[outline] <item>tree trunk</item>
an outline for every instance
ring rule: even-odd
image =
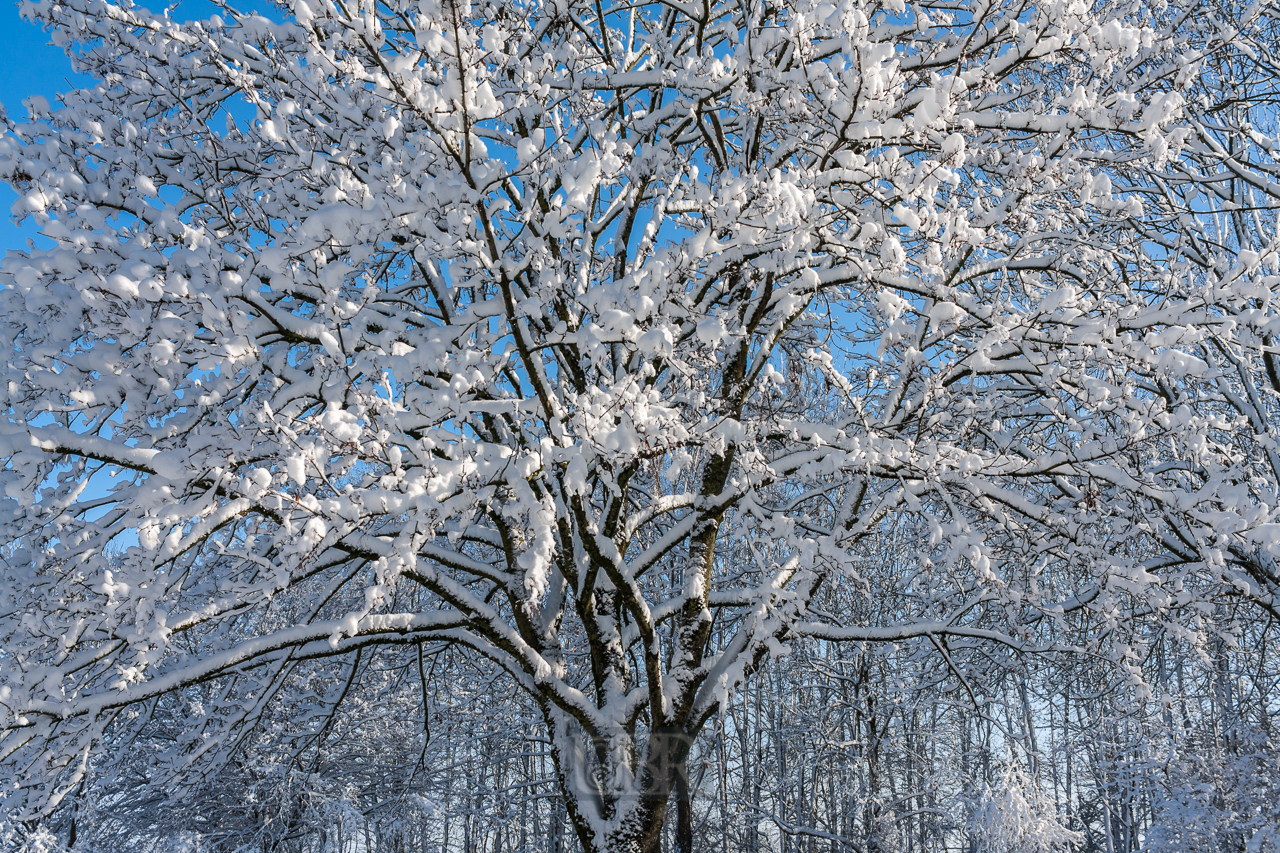
[[[675,782],[675,790],[677,809],[676,842],[676,848],[679,853],[692,853],[693,847],[693,826],[692,801],[686,762],[684,772],[678,773]]]

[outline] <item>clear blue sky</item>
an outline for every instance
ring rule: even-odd
[[[21,101],[33,94],[40,94],[52,101],[58,93],[74,86],[75,76],[64,53],[48,43],[48,36],[39,28],[20,18],[17,5],[9,0],[0,0],[0,64],[3,68],[0,78],[0,102],[11,117],[20,118],[26,113]],[[21,247],[35,231],[29,225],[20,231],[11,223],[9,211],[16,196],[6,184],[0,184],[0,254],[7,249]]]
[[[21,100],[31,94],[38,93],[49,97],[69,87],[67,81],[74,78],[70,65],[62,51],[48,43],[48,36],[39,28],[19,17],[17,4],[5,1],[0,12],[0,53],[4,58],[4,74],[0,76],[0,100],[11,113],[19,113]]]

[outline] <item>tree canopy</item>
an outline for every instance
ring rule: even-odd
[[[31,822],[67,813],[91,790],[124,785],[119,755],[149,743],[127,772],[142,788],[187,793],[265,737],[299,764],[341,713],[376,705],[363,676],[377,659],[411,672],[406,703],[429,708],[425,655],[444,648],[500,673],[535,709],[570,826],[584,851],[656,851],[669,816],[682,850],[693,844],[688,758],[710,720],[794,643],[921,644],[975,701],[967,657],[1097,660],[1140,698],[1149,695],[1148,653],[1157,634],[1201,647],[1231,630],[1214,620],[1222,601],[1246,601],[1249,613],[1279,615],[1280,491],[1276,126],[1270,4],[1001,2],[494,0],[297,0],[286,17],[234,10],[188,22],[126,2],[29,0],[22,5],[97,83],[5,121],[0,170],[43,238],[0,264],[4,418],[0,418],[0,763],[6,809]]]

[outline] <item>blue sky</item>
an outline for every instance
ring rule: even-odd
[[[16,3],[4,2],[0,4],[0,55],[4,71],[0,76],[0,102],[10,116],[22,117],[25,112],[21,101],[33,94],[43,95],[51,101],[58,93],[72,87],[75,76],[64,53],[50,44],[46,32],[19,17]],[[23,247],[26,238],[36,233],[30,224],[20,230],[11,223],[9,212],[16,195],[6,184],[0,185],[0,254],[9,249]]]
[[[74,77],[69,63],[61,50],[48,44],[48,35],[37,27],[19,17],[17,3],[5,3],[0,12],[0,50],[4,58],[5,72],[0,77],[0,99],[11,112],[17,112],[23,97],[37,93],[50,97],[68,87],[67,80]]]
[[[25,116],[24,99],[34,94],[42,95],[52,103],[59,93],[78,86],[86,85],[91,81],[75,74],[64,52],[50,44],[48,35],[43,30],[20,17],[17,3],[10,0],[0,0],[0,102],[9,116],[20,119]],[[6,250],[24,247],[26,238],[35,236],[37,230],[29,224],[20,229],[14,226],[10,218],[10,210],[16,195],[6,184],[0,183],[0,257]],[[186,0],[176,4],[172,15],[178,19],[189,19],[216,11],[211,5],[203,0]],[[153,9],[162,9],[170,0],[142,0],[141,4]],[[237,4],[242,8],[253,8],[259,4],[252,2]]]

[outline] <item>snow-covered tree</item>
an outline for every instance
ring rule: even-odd
[[[571,824],[585,851],[656,851],[672,803],[679,846],[693,844],[687,756],[708,720],[790,641],[894,642],[925,638],[961,680],[953,645],[1084,652],[1108,660],[1139,685],[1144,626],[1206,631],[1196,607],[1225,587],[1273,608],[1278,493],[1253,455],[1275,423],[1250,423],[1228,367],[1268,364],[1277,256],[1270,246],[1177,262],[1181,222],[1147,197],[1204,124],[1186,109],[1204,61],[1257,21],[1262,5],[1204,25],[1193,4],[766,2],[296,0],[286,22],[235,10],[188,24],[125,2],[43,0],[22,5],[98,83],[7,121],[0,170],[44,240],[4,258],[0,643],[0,750],[7,808],[21,820],[72,809],[89,788],[117,784],[122,765],[155,789],[188,794],[259,738],[314,739],[376,712],[350,690],[369,655],[393,653],[418,677],[385,688],[429,700],[422,648],[449,647],[498,667],[536,708]],[[141,755],[128,750],[142,731],[164,731]]]
[[[980,840],[979,849],[986,853],[1052,853],[1070,850],[1082,840],[1080,833],[1074,832],[1061,825],[1054,815],[1052,802],[1047,802],[1036,781],[1028,778],[1015,764],[1006,763],[997,776],[994,785],[984,787],[973,806],[971,817],[974,836]]]

